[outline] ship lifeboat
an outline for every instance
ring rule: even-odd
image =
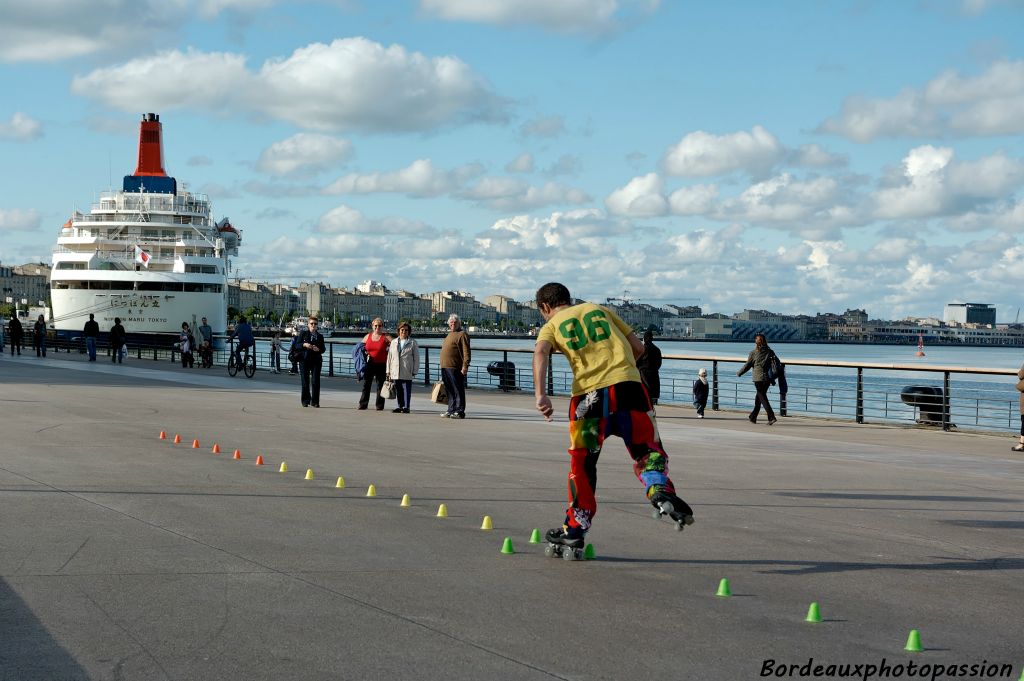
[[[232,225],[226,217],[217,223],[216,227],[220,238],[224,240],[225,247],[231,249],[236,248],[240,239],[240,231]]]

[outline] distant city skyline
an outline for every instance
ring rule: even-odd
[[[1024,79],[1024,4],[994,0],[938,0],[934,2],[686,3],[657,0],[395,0],[391,2],[244,0],[109,0],[98,7],[74,0],[24,4],[0,0],[0,86],[11,94],[0,107],[0,262],[49,261],[60,224],[135,167],[139,115],[158,112],[164,125],[165,168],[192,190],[210,195],[217,218],[226,216],[245,233],[234,271],[254,280],[389,281],[415,291],[466,290],[481,298],[498,292],[526,301],[545,281],[560,280],[580,299],[629,296],[658,305],[699,299],[707,310],[767,309],[788,314],[867,308],[872,318],[940,317],[945,304],[964,299],[992,302],[1005,324],[1024,302]]]

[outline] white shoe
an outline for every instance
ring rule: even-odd
[[[704,418],[704,415],[697,415],[697,418],[702,419]]]

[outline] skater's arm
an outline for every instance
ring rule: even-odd
[[[627,340],[629,343],[635,359],[639,358],[644,353],[645,349],[642,341],[637,337],[635,333],[631,332],[627,335]]]
[[[546,394],[544,388],[546,383],[552,345],[546,341],[537,341],[533,358],[533,373],[536,403],[536,408],[546,420],[551,421],[553,407],[550,399]]]

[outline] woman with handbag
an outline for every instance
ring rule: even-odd
[[[1021,423],[1020,438],[1018,444],[1012,447],[1012,451],[1019,452],[1024,452],[1024,365],[1022,365],[1018,372],[1018,376],[1019,380],[1016,386],[1017,389],[1020,393],[1020,401],[1019,405],[1021,416]]]
[[[363,342],[367,356],[367,360],[364,372],[363,387],[358,406],[358,410],[366,410],[368,407],[372,383],[376,380],[377,388],[375,406],[378,411],[384,410],[385,400],[380,394],[385,378],[388,349],[392,339],[384,331],[383,319],[377,318],[372,321],[372,330],[363,338]]]
[[[768,426],[774,425],[777,420],[767,396],[768,387],[776,380],[774,369],[778,360],[763,334],[757,333],[754,338],[755,347],[750,353],[747,361],[736,374],[740,377],[749,370],[753,369],[752,376],[755,389],[755,396],[754,407],[747,419],[756,424],[762,406],[768,418]]]
[[[392,412],[396,413],[410,413],[411,391],[412,381],[418,372],[419,366],[419,354],[417,342],[411,338],[411,325],[407,322],[400,322],[398,329],[398,337],[392,341],[387,355],[386,368],[387,379],[394,383],[398,405]]]

